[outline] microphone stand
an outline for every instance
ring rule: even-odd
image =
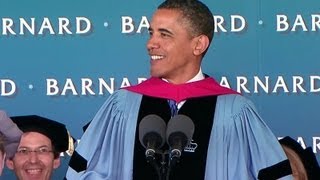
[[[177,152],[171,153],[170,155],[169,151],[161,152],[157,152],[157,153],[161,155],[161,159],[160,163],[157,163],[156,161],[155,154],[156,152],[147,153],[146,151],[146,158],[147,162],[151,164],[156,171],[158,176],[158,180],[169,180],[170,176],[171,168],[175,166],[180,160],[180,155],[177,156],[177,154],[181,153],[178,149]],[[168,158],[165,157],[168,156]]]
[[[169,159],[168,167],[166,176],[166,180],[169,180],[170,172],[171,172],[171,168],[175,166],[178,162],[179,164],[181,153],[181,151],[177,149],[173,149],[169,155],[168,159]]]
[[[161,178],[160,170],[160,167],[159,166],[155,160],[156,159],[155,156],[156,153],[155,150],[151,149],[147,149],[145,153],[147,163],[151,164],[156,171],[159,178],[159,180],[163,180]]]
[[[164,180],[168,180],[167,175],[167,170],[168,172],[167,165],[166,158],[165,158],[167,153],[165,152],[166,153],[161,153],[161,160],[160,165],[161,163],[160,170],[160,178],[158,179]]]
[[[147,150],[145,153],[147,162],[151,164],[156,171],[158,176],[158,180],[169,180],[169,176],[167,175],[168,173],[168,169],[166,159],[166,155],[168,154],[167,150],[166,152],[155,152],[154,150],[150,151]],[[159,165],[156,161],[155,154],[157,153],[161,155],[161,160]]]

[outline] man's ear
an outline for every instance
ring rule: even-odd
[[[53,169],[57,169],[60,165],[61,161],[60,162],[60,157],[59,157],[55,159],[54,158],[53,165]]]
[[[14,170],[14,165],[13,160],[12,160],[9,158],[7,158],[6,161],[6,165],[8,169],[13,170]]]
[[[195,42],[194,52],[193,50],[194,55],[200,55],[206,51],[208,49],[209,45],[209,39],[208,37],[204,35],[199,35],[201,36],[198,36],[194,38]]]

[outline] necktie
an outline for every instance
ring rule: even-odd
[[[176,102],[173,100],[168,100],[168,103],[170,107],[171,111],[171,117],[175,116],[177,114],[178,110]]]

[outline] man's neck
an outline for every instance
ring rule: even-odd
[[[205,78],[204,74],[202,72],[201,68],[200,68],[198,73],[191,79],[186,82],[187,83],[193,82],[197,81],[202,80]]]
[[[203,80],[205,77],[203,73],[202,72],[201,68],[200,67],[199,71],[194,77],[184,83],[196,82],[195,81]],[[161,79],[167,82],[171,82],[167,80],[168,79],[163,78]]]

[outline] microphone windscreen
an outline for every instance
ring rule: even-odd
[[[154,114],[150,114],[150,115],[145,116],[141,121],[139,125],[139,139],[141,144],[146,148],[148,141],[151,140],[155,141],[155,148],[159,148],[163,146],[165,141],[166,124],[165,123],[163,119],[159,116]]]
[[[183,144],[182,145],[183,147],[187,145],[188,142],[191,142],[195,127],[193,122],[188,116],[180,114],[179,114],[175,116],[168,122],[166,134],[168,144],[171,146],[173,145],[176,138],[180,138]]]

